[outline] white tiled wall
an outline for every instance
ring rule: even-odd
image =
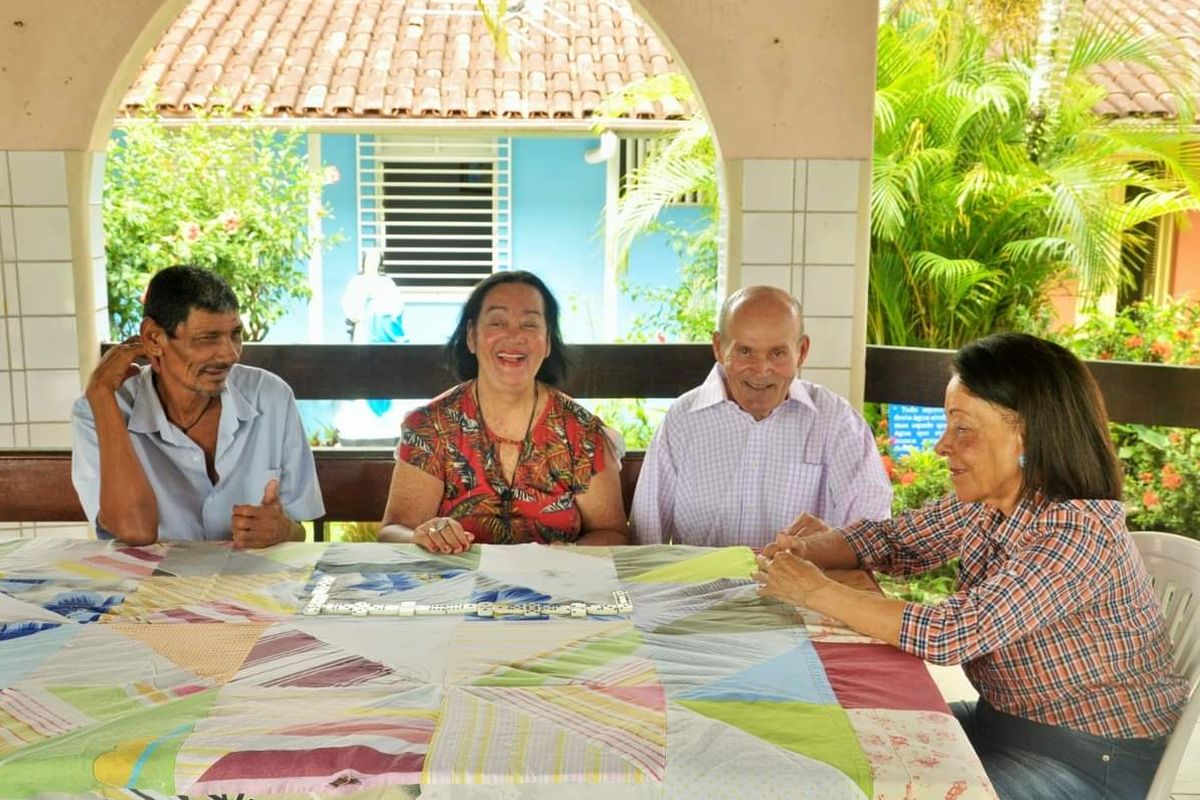
[[[789,160],[755,159],[742,163],[741,285],[766,284],[789,290],[805,307],[806,330],[813,343],[802,375],[849,398],[853,390],[852,376],[855,332],[860,326],[854,319],[855,309],[864,306],[857,294],[868,264],[860,217],[868,213],[861,180],[870,165],[860,160]]]
[[[70,446],[70,405],[80,391],[79,362],[67,163],[68,155],[57,151],[0,151],[0,448]],[[0,535],[86,536],[86,528],[78,525],[23,525],[4,525]]]

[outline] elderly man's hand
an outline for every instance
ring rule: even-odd
[[[805,538],[826,533],[832,530],[829,525],[819,518],[806,512],[799,515],[783,533],[796,538]]]
[[[752,576],[759,584],[759,594],[789,603],[797,607],[810,607],[813,595],[832,583],[819,568],[810,562],[786,550],[780,550],[772,558],[762,554],[757,558],[759,570]]]
[[[120,344],[110,348],[90,374],[85,396],[91,400],[96,399],[98,395],[106,395],[110,397],[129,378],[139,373],[134,361],[145,356],[146,352],[140,337],[132,336]]]
[[[243,504],[234,505],[232,511],[232,538],[235,549],[250,548],[262,548],[290,540],[294,523],[287,517],[279,498],[279,481],[273,478],[267,482],[261,505]]]

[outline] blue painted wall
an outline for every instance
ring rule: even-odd
[[[602,336],[602,313],[604,242],[600,224],[604,208],[606,166],[586,164],[584,154],[599,143],[595,137],[525,137],[514,139],[512,153],[512,267],[533,271],[544,279],[561,303],[564,338],[577,342],[599,341]],[[355,137],[351,134],[331,134],[321,136],[321,163],[337,170],[339,180],[324,187],[323,200],[331,215],[323,220],[326,235],[339,235],[342,240],[323,254],[322,341],[333,343],[349,341],[341,303],[346,284],[357,270],[358,246],[356,199],[357,182]],[[632,251],[628,276],[632,283],[665,286],[678,283],[678,259],[661,234],[639,240]],[[456,323],[460,308],[458,303],[410,301],[405,309],[404,328],[410,342],[444,343]],[[269,333],[267,342],[307,342],[308,304],[298,302]],[[627,334],[633,317],[645,309],[623,297],[618,310],[621,334]],[[688,227],[701,219],[697,208],[682,206],[667,211],[669,220]]]
[[[563,336],[566,341],[584,342],[599,341],[602,335],[602,306],[604,259],[603,233],[599,225],[604,207],[606,165],[584,162],[585,152],[598,146],[598,139],[590,138],[529,138],[513,140],[513,188],[514,210],[513,266],[536,273],[546,281],[562,307]]]

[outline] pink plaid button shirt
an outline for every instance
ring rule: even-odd
[[[821,386],[797,379],[792,382],[787,399],[763,420],[757,421],[727,396],[722,367],[716,364],[703,384],[683,395],[673,404],[653,438],[640,473],[631,513],[635,541],[642,543],[668,542],[707,546],[735,545],[764,546],[803,512],[810,512],[836,527],[860,519],[883,519],[889,517],[892,491],[868,425],[846,400]]]

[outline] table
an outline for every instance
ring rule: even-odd
[[[482,546],[460,556],[434,556],[409,545],[365,543],[290,543],[259,551],[236,551],[226,544],[178,542],[134,548],[108,542],[0,539],[0,797],[284,797],[809,798],[994,797],[982,768],[920,661],[817,617],[756,596],[753,555],[746,548]],[[330,601],[383,603],[542,602],[611,603],[612,590],[627,590],[634,609],[627,615],[537,618],[307,616],[298,612],[323,576],[335,577]]]

